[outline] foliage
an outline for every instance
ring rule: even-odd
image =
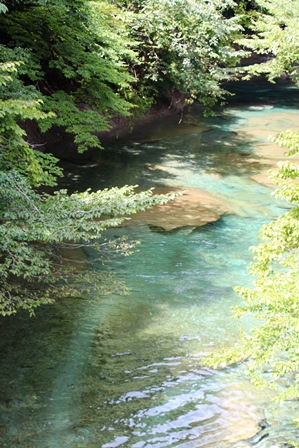
[[[5,315],[14,314],[20,308],[27,309],[32,315],[36,307],[46,303],[51,303],[55,298],[68,295],[81,295],[87,292],[95,291],[101,295],[111,291],[122,292],[125,286],[115,280],[111,274],[94,268],[94,260],[90,261],[87,257],[77,251],[91,247],[97,251],[101,262],[105,262],[105,252],[114,250],[129,254],[134,244],[120,240],[115,242],[105,241],[100,244],[98,240],[107,228],[119,225],[128,215],[156,204],[168,201],[171,197],[160,195],[152,196],[152,190],[134,194],[134,187],[113,188],[97,192],[87,192],[68,195],[66,191],[59,191],[52,195],[35,193],[25,177],[12,170],[8,172],[0,172],[0,237],[0,283],[0,314]]]
[[[211,356],[207,362],[211,365],[228,364],[247,359],[248,370],[254,383],[261,386],[269,385],[275,388],[281,383],[285,390],[277,396],[277,400],[299,399],[299,275],[299,165],[289,160],[278,164],[278,170],[271,172],[271,177],[278,186],[274,196],[290,202],[290,210],[276,220],[262,227],[260,234],[261,243],[251,249],[254,255],[254,261],[250,266],[250,270],[255,279],[252,288],[236,287],[236,291],[244,300],[244,305],[234,308],[235,316],[239,318],[250,313],[261,323],[248,334],[244,334],[242,340],[230,350]],[[297,21],[299,1],[279,2],[275,0],[256,0],[261,10],[258,19],[253,26],[255,34],[242,42],[258,53],[270,55],[266,61],[247,68],[250,74],[266,73],[270,82],[283,74],[290,75],[298,83],[299,50],[298,41],[299,27]],[[287,156],[293,157],[299,154],[299,132],[285,131],[272,140],[279,145],[288,149]]]
[[[133,186],[95,192],[76,193],[69,196],[66,191],[59,191],[52,195],[38,193],[33,187],[52,186],[56,185],[56,177],[63,174],[57,165],[57,160],[50,154],[42,154],[26,141],[26,132],[18,125],[26,120],[36,120],[42,123],[41,127],[48,128],[54,118],[53,112],[46,113],[40,109],[44,106],[42,98],[46,99],[23,80],[23,76],[37,76],[38,71],[23,69],[25,64],[34,69],[41,67],[41,64],[30,64],[30,54],[27,61],[24,49],[10,48],[1,45],[3,62],[0,63],[0,255],[0,316],[15,314],[20,308],[27,309],[31,315],[37,306],[51,302],[56,298],[66,295],[82,294],[92,290],[102,294],[112,291],[122,292],[125,286],[114,280],[112,274],[96,270],[87,256],[77,253],[85,248],[92,247],[98,251],[99,260],[103,262],[106,256],[104,252],[116,250],[128,255],[134,245],[121,240],[114,242],[106,241],[100,245],[99,240],[106,228],[120,224],[128,215],[156,204],[168,201],[172,196],[163,195],[153,196],[151,191],[135,194]],[[51,96],[51,100],[58,102],[55,120],[60,124],[68,125],[68,116],[61,122],[62,105],[67,109],[74,126],[82,127],[87,136],[82,136],[81,144],[91,143],[92,136],[87,133],[95,128],[84,128],[87,121],[95,122],[90,110],[76,113],[75,102],[69,101],[67,93],[60,91]],[[84,118],[79,121],[78,116]]]
[[[248,69],[249,73],[257,75],[265,72],[271,82],[285,74],[292,76],[297,82],[298,78],[299,48],[299,29],[297,20],[299,12],[299,4],[298,0],[287,0],[282,2],[278,0],[254,0],[259,9],[259,15],[255,14],[255,18],[251,25],[252,32],[249,37],[241,39],[239,43],[249,48],[258,54],[265,55],[269,55],[264,62],[250,66]]]
[[[53,124],[64,127],[74,135],[80,151],[84,151],[88,146],[101,147],[98,139],[94,137],[94,132],[109,129],[107,119],[114,114],[128,115],[132,104],[126,100],[133,78],[128,74],[127,61],[135,59],[124,18],[125,14],[112,4],[104,1],[63,0],[19,2],[7,2],[8,11],[0,16],[1,35],[0,40],[1,62],[22,61],[24,65],[20,68],[15,84],[14,92],[18,91],[19,95],[23,95],[30,90],[31,95],[43,100],[42,106],[43,112],[56,112],[43,121],[42,131],[49,129]]]
[[[120,9],[116,4],[103,0],[30,0],[26,1],[12,0],[3,3],[3,12],[7,8],[6,14],[0,14],[1,35],[0,40],[0,50],[3,61],[24,61],[12,90],[24,94],[29,89],[36,97],[43,100],[43,111],[56,113],[42,122],[42,132],[54,125],[61,126],[74,135],[80,152],[90,147],[102,147],[93,132],[109,129],[108,120],[112,115],[128,115],[148,107],[161,92],[170,92],[177,90],[191,99],[196,97],[209,109],[228,94],[223,87],[223,82],[233,78],[235,74],[234,68],[244,53],[235,48],[234,41],[240,34],[242,29],[238,22],[239,18],[232,13],[235,7],[244,10],[232,0],[206,2],[202,0],[166,0],[162,2],[155,0],[119,0]]]
[[[241,317],[249,313],[260,319],[261,325],[252,330],[251,334],[244,336],[237,346],[221,355],[212,356],[209,362],[213,365],[224,362],[229,363],[250,359],[248,366],[248,370],[255,384],[262,386],[269,385],[276,387],[282,377],[286,387],[283,393],[278,396],[278,400],[299,398],[299,307],[298,298],[299,272],[298,268],[299,256],[299,184],[295,181],[299,176],[299,165],[289,162],[279,163],[279,170],[272,173],[271,177],[279,187],[275,193],[277,198],[284,199],[293,204],[292,208],[278,219],[263,226],[260,232],[261,243],[257,246],[251,248],[254,255],[254,261],[250,266],[252,274],[255,278],[253,288],[235,287],[236,290],[244,300],[244,305],[234,308],[236,317]],[[299,153],[299,133],[288,131],[281,134],[278,138],[274,139],[276,143],[289,148],[288,156],[293,156]]]
[[[131,67],[133,72],[143,87],[153,92],[169,92],[175,89],[192,98],[198,98],[209,110],[219,99],[223,99],[227,93],[223,87],[222,82],[234,77],[234,68],[244,53],[235,49],[233,43],[241,31],[237,16],[225,18],[225,10],[235,7],[235,3],[230,0],[221,1],[215,0],[207,2],[199,0],[187,0],[183,2],[179,0],[133,0],[120,2],[127,8],[134,11],[133,23],[131,29],[132,37],[141,43],[139,50],[140,62]]]
[[[24,130],[19,126],[18,122],[28,119],[42,120],[50,116],[40,110],[41,100],[19,99],[0,99],[0,115],[1,119],[0,126],[0,170],[6,170],[14,169],[26,176],[31,184],[35,186],[43,185],[54,185],[56,181],[56,177],[61,175],[61,171],[56,165],[56,159],[49,154],[43,154],[30,147],[28,143],[24,140],[25,134]],[[6,86],[12,81],[17,69],[20,64],[11,62],[0,63],[0,86]]]
[[[256,18],[257,17],[257,13],[260,9],[257,4],[255,0],[236,0],[235,5],[232,11],[233,14],[237,14],[239,17],[240,23],[242,24],[243,28],[243,32],[242,34],[249,31],[252,23]]]
[[[7,7],[2,3],[0,3],[0,14],[3,13],[7,12]]]

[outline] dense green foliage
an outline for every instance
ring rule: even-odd
[[[141,41],[138,64],[134,64],[131,69],[139,81],[138,87],[144,92],[159,93],[159,95],[171,92],[175,89],[189,97],[199,99],[208,109],[227,95],[222,82],[233,78],[235,74],[234,68],[244,53],[235,49],[234,42],[241,31],[237,15],[226,19],[225,12],[236,5],[230,0],[221,1],[213,0],[208,2],[195,0],[169,0],[165,1],[151,0],[134,0],[130,1],[122,0],[126,8],[134,12],[131,30],[132,37],[137,41]]]
[[[21,61],[17,76],[4,94],[20,98],[43,99],[43,111],[56,113],[39,123],[43,132],[55,124],[73,134],[80,152],[89,147],[101,147],[93,132],[109,129],[107,119],[112,116],[133,114],[136,108],[143,110],[151,104],[157,95],[165,94],[171,96],[171,91],[176,90],[190,97],[198,97],[208,108],[226,96],[221,81],[230,79],[242,53],[234,48],[233,42],[239,35],[241,30],[236,17],[225,18],[225,11],[234,6],[233,0],[207,2],[190,0],[183,2],[177,0],[165,1],[148,0],[132,2],[120,1],[118,6],[106,0],[91,1],[87,0],[37,0],[20,2],[16,0],[2,3],[4,14],[0,14],[0,46],[1,62]]]
[[[28,180],[32,185],[37,186],[41,184],[48,185],[54,185],[56,177],[62,174],[56,164],[56,160],[49,154],[44,154],[29,146],[24,139],[25,133],[18,123],[27,119],[34,120],[44,119],[54,114],[45,114],[40,110],[41,100],[21,99],[7,98],[9,99],[0,99],[0,115],[1,119],[0,126],[0,152],[1,156],[0,163],[0,169],[5,171],[14,169],[28,178]],[[0,88],[9,88],[10,83],[13,83],[14,76],[20,63],[14,62],[7,62],[5,63],[0,63]]]
[[[20,308],[25,308],[32,314],[36,307],[64,295],[81,295],[85,292],[97,291],[101,295],[110,291],[119,292],[125,288],[115,280],[110,273],[93,268],[93,264],[84,253],[80,254],[81,250],[90,247],[99,252],[99,261],[105,261],[105,253],[115,251],[129,254],[133,244],[122,240],[116,242],[108,241],[101,244],[97,242],[106,228],[122,223],[127,215],[161,202],[169,200],[169,197],[152,196],[152,192],[134,193],[134,187],[117,188],[95,192],[76,193],[69,196],[66,191],[58,191],[55,195],[37,194],[28,183],[26,178],[15,171],[0,172],[1,191],[0,195],[1,219],[0,231],[1,235],[1,260],[0,271],[1,277],[0,314],[5,315],[13,314]]]
[[[126,90],[130,90],[131,77],[128,72],[125,61],[134,59],[134,54],[131,50],[132,43],[128,37],[127,29],[116,7],[105,1],[96,2],[78,1],[52,1],[8,2],[8,12],[0,15],[1,36],[0,41],[0,50],[2,62],[21,61],[18,76],[5,92],[0,92],[1,96],[10,97],[43,99],[43,110],[55,112],[42,122],[42,131],[49,129],[53,124],[64,127],[66,131],[73,134],[81,152],[88,147],[101,147],[93,132],[108,129],[107,118],[113,114],[128,115],[131,105],[126,99]]]
[[[239,43],[246,46],[258,54],[264,55],[268,56],[263,63],[253,65],[249,68],[249,72],[255,74],[265,73],[270,81],[274,81],[274,79],[286,74],[291,76],[298,82],[299,46],[299,30],[298,26],[299,4],[298,0],[287,0],[282,2],[277,0],[255,0],[259,9],[259,14],[255,14],[255,19],[251,25],[253,35],[250,32],[250,37],[241,39]]]

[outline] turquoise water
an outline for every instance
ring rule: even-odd
[[[230,207],[233,213],[203,227],[186,227],[170,232],[156,231],[145,224],[110,230],[107,236],[114,238],[124,235],[141,241],[138,252],[127,258],[116,257],[104,268],[114,270],[130,289],[129,295],[104,298],[89,297],[57,301],[55,305],[38,310],[36,318],[30,319],[25,315],[1,320],[1,356],[0,447],[45,448],[108,448],[123,447],[142,448],[177,447],[184,448],[213,447],[217,448],[246,447],[270,448],[280,446],[296,435],[291,424],[298,411],[297,404],[290,402],[280,407],[272,402],[273,394],[270,390],[259,391],[251,384],[245,373],[246,366],[238,365],[217,371],[204,367],[204,358],[208,353],[233,344],[240,337],[240,327],[247,331],[255,322],[249,318],[239,321],[231,319],[231,306],[240,303],[232,288],[236,284],[249,285],[251,280],[245,269],[252,257],[247,248],[256,243],[259,227],[284,211],[285,204],[276,202],[271,195],[271,189],[255,182],[250,177],[266,167],[251,156],[263,139],[239,135],[239,129],[253,126],[250,120],[268,117],[270,134],[296,123],[295,89],[286,83],[275,87],[265,84],[240,86],[235,98],[215,118],[203,119],[200,108],[193,106],[178,126],[178,117],[167,118],[155,125],[147,126],[132,135],[129,140],[112,144],[95,160],[83,166],[66,165],[69,173],[63,186],[71,189],[100,188],[113,185],[138,184],[143,187],[161,186],[201,188],[214,194]]]

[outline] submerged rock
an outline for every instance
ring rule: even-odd
[[[231,210],[227,207],[218,199],[214,196],[198,188],[185,188],[187,189],[162,187],[155,189],[154,194],[164,194],[175,191],[179,192],[183,192],[182,196],[179,196],[169,203],[155,206],[150,209],[137,213],[131,216],[129,221],[125,221],[121,226],[126,226],[134,224],[144,224],[148,225],[152,228],[161,229],[165,231],[170,231],[185,227],[199,227],[219,220],[222,215],[231,213]]]
[[[287,148],[281,147],[269,140],[270,137],[277,137],[280,132],[288,130],[297,130],[297,124],[299,116],[298,109],[291,110],[289,109],[280,109],[276,111],[268,107],[264,107],[264,111],[263,115],[252,116],[246,119],[246,125],[241,128],[236,130],[238,136],[244,139],[250,140],[255,149],[247,163],[256,159],[263,168],[259,173],[252,176],[251,179],[259,183],[271,187],[275,186],[273,182],[269,177],[269,169],[276,171],[278,161],[290,160],[286,154]],[[292,157],[292,162],[299,163],[299,156]]]

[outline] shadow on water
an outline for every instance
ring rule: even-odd
[[[297,89],[287,80],[282,80],[273,85],[259,78],[258,82],[240,82],[231,84],[226,87],[233,95],[229,100],[229,109],[225,107],[217,109],[215,117],[203,118],[203,111],[200,105],[195,104],[186,109],[183,115],[179,114],[165,118],[157,123],[144,125],[133,131],[126,140],[118,140],[114,143],[107,143],[103,151],[98,151],[91,163],[87,163],[79,166],[70,162],[61,163],[66,171],[66,176],[61,184],[61,188],[67,188],[71,191],[84,190],[90,187],[94,190],[115,186],[122,186],[126,184],[137,184],[145,188],[166,183],[174,177],[171,173],[158,168],[168,159],[184,160],[188,168],[207,170],[221,176],[225,176],[232,172],[232,165],[236,170],[236,174],[244,175],[257,173],[261,169],[267,169],[267,165],[263,166],[257,158],[252,159],[257,142],[256,138],[238,135],[233,129],[239,122],[241,127],[245,119],[253,114],[257,114],[262,117],[264,113],[279,110],[291,111],[297,109],[296,96]],[[156,170],[149,169],[151,165],[156,166]]]
[[[223,119],[216,119],[210,120],[213,124],[209,124],[209,119],[203,119],[211,129],[193,133],[187,125],[188,132],[184,135],[176,135],[177,127],[184,126],[184,122],[176,126],[177,117],[171,117],[173,127],[173,135],[168,138],[162,137],[155,141],[148,141],[141,143],[134,141],[123,144],[111,145],[101,152],[91,164],[80,166],[64,162],[64,166],[67,172],[66,177],[61,186],[71,191],[85,189],[90,187],[94,190],[114,186],[120,187],[127,184],[136,184],[143,188],[150,188],[154,186],[168,185],[177,175],[177,169],[199,174],[204,172],[213,173],[220,176],[226,176],[232,173],[232,166],[236,175],[251,175],[261,171],[261,164],[257,158],[253,160],[252,156],[254,151],[255,139],[243,138],[230,130],[223,127]],[[234,121],[233,117],[225,120],[226,126],[231,126]],[[216,120],[220,121],[220,124],[215,125]]]

